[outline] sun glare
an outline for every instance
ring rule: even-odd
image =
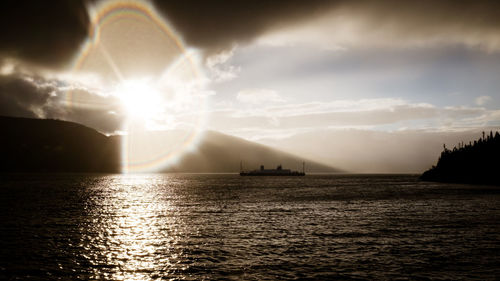
[[[201,55],[195,50],[187,50],[180,38],[148,1],[122,0],[98,1],[91,9],[92,28],[88,38],[74,62],[73,68],[76,75],[94,74],[98,79],[90,84],[95,92],[111,98],[105,101],[111,112],[122,121],[120,131],[126,132],[122,138],[122,171],[127,172],[149,172],[160,171],[175,163],[183,153],[193,148],[199,139],[206,120],[208,94],[205,90],[205,77],[201,69]],[[69,89],[66,95],[67,105],[78,107],[93,106],[95,102],[89,99],[86,91]],[[0,69],[8,73],[9,69]]]
[[[125,111],[130,118],[147,120],[155,118],[163,112],[163,102],[161,94],[154,84],[155,83],[145,79],[138,79],[134,80],[127,80],[120,83],[116,88],[114,95],[120,100]]]

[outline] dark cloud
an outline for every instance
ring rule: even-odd
[[[29,0],[1,0],[0,5],[0,56],[13,57],[37,64],[53,67],[60,67],[69,61],[85,38],[89,28],[89,19],[84,0],[53,0],[49,1]]]
[[[405,40],[414,39],[455,40],[463,34],[465,43],[475,44],[485,40],[491,41],[485,45],[500,45],[498,35],[500,31],[500,1],[464,1],[446,0],[442,1],[420,0],[411,1],[383,0],[379,1],[369,0],[304,1],[300,0],[282,1],[206,1],[202,0],[170,1],[155,0],[155,5],[183,36],[187,44],[212,52],[230,48],[235,43],[249,42],[268,31],[327,15],[333,19],[337,18],[341,21],[334,21],[334,26],[329,26],[325,31],[333,31],[337,28],[343,29],[343,24],[349,25],[354,21],[357,26],[362,26],[363,31],[378,37],[384,33],[384,39]],[[325,37],[334,36],[326,32]]]
[[[334,6],[335,1],[317,0],[310,0],[306,1],[300,0],[248,1],[239,0],[233,1],[229,0],[213,1],[194,0],[180,1],[164,1],[158,0],[153,2],[158,10],[164,13],[169,22],[180,32],[187,44],[201,48],[210,52],[228,48],[236,43],[247,42],[268,30],[313,17]]]
[[[410,1],[385,0],[381,1],[352,1],[351,12],[357,11],[361,12],[372,21],[381,23],[398,20],[403,28],[413,26],[412,30],[424,30],[428,27],[434,27],[438,28],[443,25],[469,26],[473,28],[479,28],[479,31],[491,29],[498,29],[500,26],[500,2],[493,0],[474,1],[466,0],[444,0],[438,1],[428,0]]]
[[[496,41],[493,45],[498,45],[498,35],[500,31],[500,2],[495,0],[477,1],[463,0],[465,1],[449,0],[435,1],[427,0],[399,1],[395,0],[386,0],[382,1],[356,1],[344,6],[343,12],[349,15],[359,16],[366,27],[376,32],[385,31],[391,34],[394,39],[420,38],[445,41],[449,40],[456,41],[456,37],[462,36],[463,43],[473,43],[468,41],[477,40],[479,44],[488,45],[493,43],[483,41]]]
[[[314,19],[326,14],[334,18],[361,20],[363,26],[379,35],[381,31],[388,31],[395,39],[414,36],[427,37],[440,37],[445,41],[447,34],[453,33],[454,38],[463,33],[464,40],[500,42],[500,1],[459,1],[449,0],[439,1],[423,0],[419,1],[375,0],[308,0],[241,1],[227,0],[212,1],[198,0],[172,1],[152,0],[155,6],[180,33],[188,45],[200,48],[210,54],[222,50],[230,48],[236,43],[246,43],[269,31]],[[0,6],[0,57],[13,57],[44,66],[57,67],[67,64],[88,34],[90,20],[86,6],[86,2],[100,2],[91,0],[54,0],[50,1],[28,0],[2,0]],[[343,25],[340,20],[336,25]]]
[[[116,101],[109,97],[101,97],[81,89],[78,90],[80,95],[92,96],[95,103],[102,105],[98,107],[67,106],[64,102],[64,93],[62,89],[64,83],[56,80],[48,80],[41,77],[31,77],[14,74],[12,75],[0,76],[0,115],[5,116],[36,118],[47,118],[71,121],[83,124],[105,133],[111,133],[121,129],[124,118],[124,116],[119,114],[119,109]],[[111,115],[110,111],[117,112]]]
[[[44,106],[50,100],[50,93],[54,89],[46,88],[39,88],[34,84],[20,77],[14,76],[0,76],[0,115],[8,116],[33,118],[34,117],[38,117],[35,110]]]

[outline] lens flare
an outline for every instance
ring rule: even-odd
[[[105,1],[88,9],[92,19],[92,27],[87,40],[73,63],[73,74],[78,75],[97,75],[99,82],[93,85],[103,95],[116,99],[121,106],[116,110],[127,117],[122,131],[126,132],[122,139],[122,172],[154,172],[163,170],[177,161],[182,154],[195,148],[206,120],[206,109],[208,95],[204,94],[204,84],[206,80],[200,68],[200,59],[195,50],[187,51],[179,37],[169,25],[154,9],[149,3],[138,1]],[[79,91],[69,90],[66,94],[66,102],[69,107],[78,107],[82,104],[89,104]],[[161,130],[175,130],[176,133],[154,132]]]

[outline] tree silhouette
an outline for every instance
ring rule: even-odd
[[[488,135],[482,131],[482,137],[478,140],[465,144],[461,142],[457,146],[450,150],[444,145],[437,164],[427,171],[421,176],[421,180],[464,183],[470,183],[491,184],[500,185],[500,179],[497,175],[500,170],[499,159],[500,161],[500,133],[491,131]]]

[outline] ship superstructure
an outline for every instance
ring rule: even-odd
[[[305,164],[303,161],[303,168],[302,172],[297,171],[293,171],[289,169],[284,169],[283,170],[282,165],[278,165],[276,169],[265,169],[264,165],[261,165],[259,170],[245,171],[243,170],[242,163],[240,163],[240,175],[243,176],[305,176]]]

